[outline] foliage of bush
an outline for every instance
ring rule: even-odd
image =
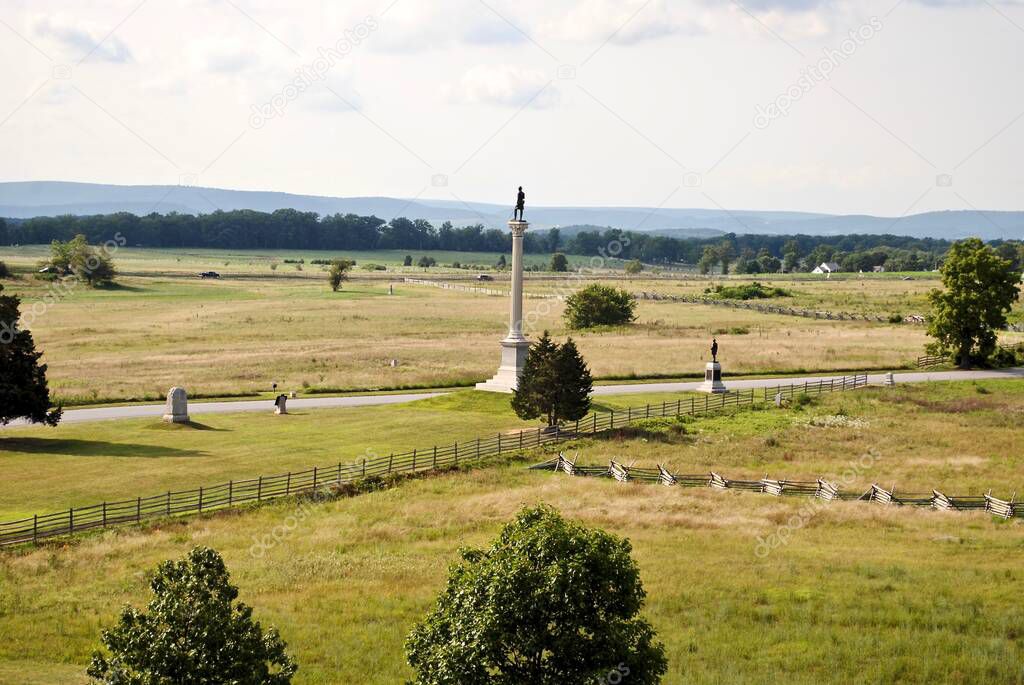
[[[101,634],[106,653],[96,652],[86,673],[96,682],[106,685],[145,685],[217,683],[244,683],[248,685],[288,685],[298,667],[285,650],[286,645],[273,627],[264,634],[259,623],[253,619],[251,607],[236,602],[239,590],[229,582],[230,576],[220,555],[212,549],[197,546],[183,560],[162,562],[150,584],[154,597],[145,612],[126,606],[117,625]]]
[[[572,329],[584,329],[604,325],[623,325],[635,321],[636,298],[628,291],[597,283],[585,287],[567,298],[564,316],[567,326]]]
[[[724,299],[740,300],[763,299],[778,297],[787,297],[792,294],[783,288],[766,286],[756,281],[749,284],[741,284],[733,286],[727,286],[719,285],[714,288],[713,293],[718,296]]]
[[[638,616],[646,596],[629,542],[603,531],[564,520],[553,508],[543,506],[521,511],[488,549],[461,549],[461,561],[451,567],[447,584],[433,609],[406,639],[406,653],[418,685],[518,685],[522,683],[588,685],[607,682],[649,685],[659,682],[668,667],[663,648],[649,623]]]

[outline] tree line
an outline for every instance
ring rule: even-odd
[[[251,210],[218,211],[197,215],[173,213],[139,216],[126,212],[88,216],[37,217],[24,220],[0,220],[0,244],[39,244],[70,240],[82,233],[90,243],[101,243],[123,234],[131,247],[342,250],[408,249],[471,252],[510,252],[512,240],[508,232],[478,224],[456,228],[449,221],[436,226],[423,219],[394,218],[389,221],[378,217],[349,214],[320,215],[291,209],[282,209],[267,213]],[[842,271],[869,271],[879,266],[888,271],[932,270],[938,268],[953,242],[947,240],[890,235],[852,234],[837,236],[728,234],[720,237],[680,238],[611,228],[564,232],[556,228],[530,232],[525,236],[524,251],[535,254],[561,252],[585,256],[634,260],[649,264],[696,264],[703,272],[763,273],[809,271],[823,262],[835,262]],[[1001,256],[1017,266],[1024,264],[1024,244],[1020,241],[992,241]]]

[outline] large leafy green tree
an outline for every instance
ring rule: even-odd
[[[451,567],[447,584],[430,614],[410,633],[406,643],[407,657],[416,674],[416,685],[595,685],[608,682],[647,685],[659,682],[668,667],[663,649],[649,623],[638,616],[646,597],[629,542],[603,531],[564,520],[553,508],[543,506],[521,511],[488,549],[462,549],[462,561]]]
[[[62,408],[50,409],[50,399],[46,377],[47,365],[38,363],[42,353],[36,351],[33,338],[30,331],[18,329],[20,301],[16,296],[0,295],[0,425],[5,425],[15,418],[24,418],[31,422],[55,426],[60,421]],[[0,284],[0,293],[4,290]]]
[[[125,607],[117,626],[102,632],[102,641],[108,653],[95,652],[87,673],[96,682],[106,685],[288,685],[297,667],[285,650],[286,646],[274,628],[263,632],[259,623],[253,620],[251,607],[235,602],[239,590],[229,582],[229,574],[221,556],[212,549],[197,546],[183,560],[162,562],[150,584],[154,595],[147,612]]]
[[[602,325],[617,325],[628,324],[635,320],[636,298],[628,291],[597,283],[593,283],[567,297],[563,316],[568,327],[572,329],[584,329]]]
[[[996,348],[998,330],[1006,326],[1006,315],[1019,295],[1021,273],[1013,269],[1010,261],[1002,258],[992,248],[975,237],[954,244],[947,255],[941,270],[944,289],[930,291],[929,298],[932,308],[928,332],[936,340],[930,347],[933,352],[952,355],[957,364],[964,368],[988,358]]]

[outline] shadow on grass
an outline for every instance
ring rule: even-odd
[[[172,423],[160,421],[162,422],[155,423],[145,426],[146,430],[167,431],[188,431],[193,430],[198,431],[231,432],[231,429],[223,428],[218,428],[193,421],[185,423]]]
[[[121,292],[142,292],[146,290],[145,288],[134,286],[126,285],[122,283],[114,282],[112,283],[102,284],[94,286],[94,290],[98,291]]]
[[[193,457],[204,456],[204,451],[181,449],[169,447],[128,443],[118,443],[95,440],[16,437],[14,438],[0,438],[0,453],[7,451],[14,451],[35,454],[41,454],[92,457],[124,457],[147,458],[180,457]]]

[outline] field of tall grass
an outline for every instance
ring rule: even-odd
[[[5,291],[21,295],[29,326],[44,356],[53,396],[71,404],[163,398],[170,386],[182,385],[193,395],[224,395],[269,391],[273,382],[286,390],[306,391],[467,385],[493,375],[499,355],[497,342],[509,326],[506,299],[395,282],[392,295],[385,280],[354,280],[333,294],[324,280],[281,278],[253,279],[240,275],[214,281],[160,276],[125,276],[111,289],[77,288],[48,305],[46,284],[30,278],[4,282]],[[921,354],[926,339],[922,327],[821,321],[678,303],[643,301],[635,325],[573,334],[596,377],[661,377],[701,373],[711,336],[719,336],[726,373],[745,373],[902,367]],[[532,337],[549,328],[558,338],[569,334],[561,321],[562,302],[528,298],[524,312]]]

